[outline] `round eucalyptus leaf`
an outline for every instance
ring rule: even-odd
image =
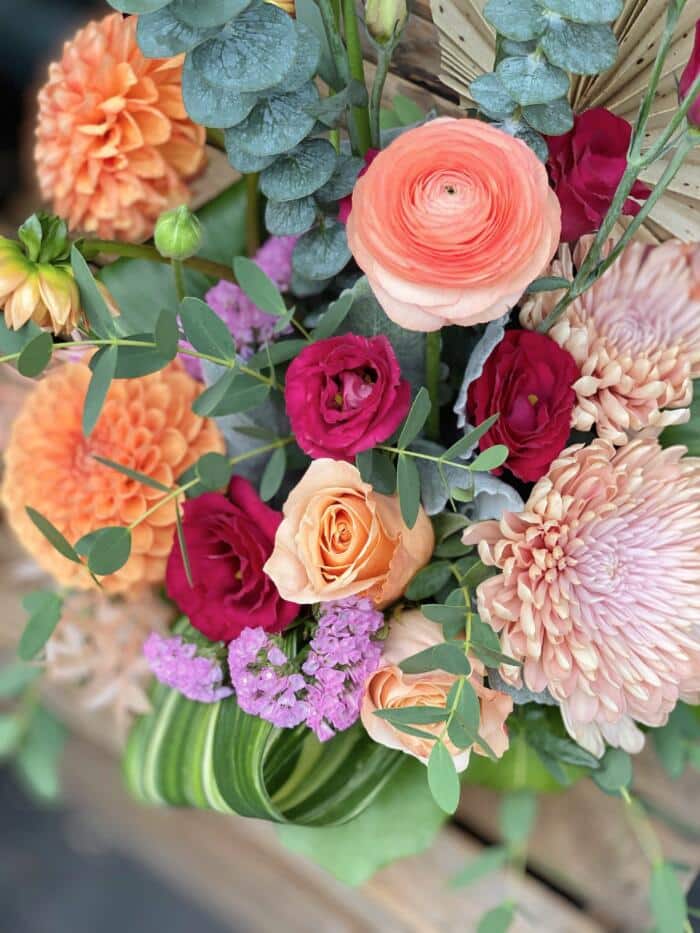
[[[536,51],[537,45],[537,40],[528,41],[524,42],[520,42],[503,38],[500,47],[501,57],[520,56],[529,55]]]
[[[561,20],[552,23],[540,40],[540,46],[551,63],[575,74],[600,74],[613,66],[617,57],[617,40],[611,28],[606,25],[588,25]]]
[[[275,161],[276,156],[255,156],[238,146],[233,130],[225,134],[225,139],[228,158],[231,166],[242,174],[249,174],[261,172]]]
[[[110,6],[120,12],[128,14],[145,14],[157,11],[166,5],[171,0],[110,0]]]
[[[486,115],[494,119],[503,119],[513,113],[517,105],[515,101],[506,89],[498,75],[494,73],[490,73],[479,76],[471,82],[469,90],[472,97]]]
[[[566,95],[569,87],[569,79],[567,74],[544,59],[537,56],[504,58],[498,65],[497,72],[508,92],[522,106],[547,103]]]
[[[182,88],[183,100],[187,111],[192,120],[199,124],[214,128],[226,128],[237,124],[246,118],[258,99],[256,94],[248,93],[239,94],[230,88],[224,88],[213,85],[193,66],[192,57],[189,53],[186,57],[182,75]]]
[[[623,6],[622,0],[547,0],[544,4],[547,10],[556,13],[569,20],[581,23],[607,23],[616,19],[621,13]]]
[[[165,58],[174,56],[191,50],[216,33],[216,29],[200,29],[191,27],[176,17],[169,6],[150,13],[139,16],[137,27],[137,41],[142,54],[149,58]]]
[[[546,164],[549,154],[548,146],[542,135],[523,122],[520,122],[515,131],[512,135],[519,139],[531,148],[542,162]]]
[[[296,22],[295,26],[297,39],[296,50],[294,60],[290,68],[285,74],[281,82],[263,93],[288,93],[300,87],[315,76],[319,66],[321,51],[321,45],[319,39],[309,26]]]
[[[547,104],[534,105],[523,108],[522,115],[525,121],[535,130],[546,135],[555,136],[567,133],[573,126],[574,114],[567,98],[563,97]]]
[[[324,203],[332,203],[351,194],[353,190],[359,174],[365,164],[362,158],[343,154],[338,156],[333,173],[329,180],[315,192],[317,198]]]
[[[300,298],[312,297],[321,294],[330,283],[331,279],[315,280],[307,279],[293,271],[290,290],[294,295]]]
[[[239,14],[250,4],[252,0],[172,0],[170,8],[176,17],[188,25],[197,28],[206,28],[220,26]]]
[[[499,34],[516,41],[527,41],[538,37],[544,32],[547,23],[542,6],[535,0],[490,0],[483,9],[484,16],[494,27]]]
[[[323,226],[318,226],[301,237],[295,246],[292,261],[294,271],[305,279],[311,280],[330,279],[341,271],[352,257],[348,246],[345,225],[335,221],[326,221]]]
[[[303,141],[292,150],[282,155],[262,173],[260,184],[261,190],[266,197],[278,201],[290,201],[305,197],[313,193],[331,178],[335,165],[337,156],[334,148],[328,140],[320,139],[309,139]]]
[[[210,83],[223,87],[230,87],[238,93],[264,90],[278,84],[293,65],[297,42],[297,32],[293,20],[277,7],[269,3],[251,5],[218,32],[215,38],[211,38],[198,47],[193,57],[193,64]]]
[[[319,100],[318,90],[312,82],[309,82],[290,94],[277,94],[261,98],[244,121],[226,132],[227,149],[231,138],[233,148],[241,148],[256,156],[271,156],[286,152],[302,141],[314,125],[314,118],[305,110]]]
[[[297,200],[280,202],[268,199],[265,210],[265,224],[268,231],[271,235],[280,236],[301,235],[311,228],[316,218],[317,209],[314,197],[308,196]]]

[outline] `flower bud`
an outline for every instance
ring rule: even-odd
[[[691,87],[700,75],[700,20],[698,20],[695,29],[695,39],[690,58],[681,76],[679,83],[679,96],[682,101],[688,94]],[[687,116],[689,124],[700,128],[700,94],[698,94],[689,109]]]
[[[408,14],[406,0],[367,0],[365,7],[365,23],[370,35],[378,44],[385,44],[390,41],[396,32],[401,30],[406,21]]]
[[[33,224],[29,227],[25,224],[21,230],[26,253],[18,242],[0,237],[0,304],[7,328],[18,330],[30,320],[56,334],[68,333],[74,329],[80,317],[80,298],[70,265],[64,262],[53,264],[46,262],[38,262],[32,259],[42,244],[37,238]]]
[[[200,220],[184,205],[160,215],[155,228],[154,240],[157,250],[163,257],[175,260],[184,260],[193,256],[198,252],[202,241],[202,232]]]

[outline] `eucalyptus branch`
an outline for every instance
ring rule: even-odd
[[[432,461],[441,465],[463,469],[471,472],[472,468],[471,464],[467,464],[424,453],[408,449],[401,449],[396,447],[385,445],[377,445],[376,448],[388,453],[399,454],[424,460]]]

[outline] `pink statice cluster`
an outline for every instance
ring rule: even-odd
[[[279,319],[256,306],[236,284],[222,280],[205,294],[205,300],[226,325],[235,341],[237,353],[244,359],[248,359],[264,345],[273,341],[282,334],[289,333],[290,327],[275,332]],[[292,272],[292,254],[297,238],[292,236],[269,238],[258,251],[254,260],[259,267],[283,292],[290,288]],[[200,360],[183,354],[181,359],[193,378],[202,380],[202,365]]]
[[[233,691],[229,688],[222,685],[223,673],[221,664],[214,658],[202,656],[194,643],[187,642],[179,635],[166,638],[153,632],[144,643],[143,652],[154,675],[162,683],[178,691],[189,699],[206,703],[213,703],[231,696]]]
[[[368,599],[354,597],[323,605],[317,628],[309,646],[309,652],[299,670],[297,659],[290,659],[280,646],[279,638],[267,634],[261,629],[247,629],[229,645],[229,671],[239,706],[247,713],[258,716],[282,728],[289,728],[305,723],[322,742],[353,726],[359,717],[363,687],[367,677],[378,668],[382,646],[376,637],[385,624],[383,616]]]

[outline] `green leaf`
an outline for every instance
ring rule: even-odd
[[[426,566],[413,577],[406,590],[406,599],[418,601],[431,596],[436,593],[449,582],[452,577],[451,563],[447,561],[437,561]]]
[[[565,134],[573,127],[574,117],[573,111],[566,97],[550,102],[551,103],[534,105],[523,108],[522,115],[529,125],[539,132],[547,135],[556,136]],[[562,287],[568,287],[569,281]]]
[[[330,180],[315,192],[315,196],[324,203],[333,203],[351,194],[354,188],[358,176],[364,165],[364,159],[346,154],[337,155],[335,168]]]
[[[251,0],[172,0],[169,9],[179,20],[195,28],[205,28],[223,25],[241,12],[250,4]]]
[[[204,74],[196,68],[192,55],[187,55],[185,61],[182,74],[182,95],[187,112],[193,121],[213,128],[224,129],[237,124],[246,118],[259,98],[256,93],[239,93],[233,88],[225,88],[210,82]]]
[[[87,263],[77,247],[73,245],[71,249],[71,264],[74,276],[80,292],[82,307],[94,332],[101,337],[105,337],[115,334],[115,322],[91,272]]]
[[[14,762],[17,773],[29,792],[43,801],[52,802],[59,796],[60,786],[58,771],[58,762],[65,743],[66,731],[59,721],[43,707],[39,707],[32,718],[27,734]]]
[[[239,256],[234,259],[234,271],[239,285],[249,298],[253,301],[255,305],[268,314],[276,316],[283,316],[288,312],[283,298],[277,286],[255,262],[243,256]]]
[[[299,235],[309,230],[313,225],[316,219],[317,211],[316,203],[313,197],[309,196],[297,200],[285,201],[268,200],[265,209],[265,225],[270,235],[279,236]]]
[[[155,338],[150,334],[137,334],[130,338],[147,343],[153,342],[153,346],[140,347],[136,346],[122,345],[118,346],[118,352],[115,378],[122,379],[140,378],[151,373],[159,371],[167,366],[169,360],[158,349],[155,344]]]
[[[6,714],[0,716],[0,763],[4,759],[10,757],[15,751],[21,741],[23,730],[22,719],[18,716]]]
[[[432,522],[436,540],[437,543],[442,543],[450,537],[460,532],[470,524],[469,519],[459,513],[443,513],[433,517]]]
[[[318,138],[304,139],[299,145],[280,156],[267,168],[262,172],[260,179],[260,188],[265,197],[277,201],[291,201],[306,197],[314,193],[331,179],[337,159],[335,149],[328,140]]]
[[[396,94],[392,101],[392,109],[404,126],[406,126],[423,121],[426,116],[425,110],[406,95]]]
[[[226,398],[233,388],[235,381],[239,378],[239,374],[235,369],[231,369],[222,376],[197,397],[192,405],[192,410],[197,414],[203,417],[209,417]]]
[[[41,334],[42,330],[31,320],[18,330],[11,330],[7,325],[4,314],[0,314],[0,353],[3,355],[10,355],[18,353],[32,340],[37,336]]]
[[[0,700],[12,699],[18,696],[39,676],[41,672],[39,668],[17,661],[15,661],[0,668]]]
[[[428,762],[428,784],[434,800],[443,811],[448,814],[453,814],[456,810],[459,803],[460,793],[460,784],[458,775],[452,758],[442,742],[436,741],[433,746]]]
[[[540,45],[550,62],[554,65],[576,74],[594,75],[607,70],[614,65],[617,57],[617,40],[609,25],[587,25],[561,20],[557,23],[551,22],[547,31],[540,40]]]
[[[283,447],[278,447],[272,454],[266,465],[261,478],[260,487],[260,496],[263,501],[266,502],[273,498],[280,488],[284,479],[286,466],[286,449]]]
[[[297,35],[293,20],[279,9],[269,4],[263,6],[255,4],[241,13],[223,30],[217,30],[217,36],[206,40],[192,52],[193,65],[209,82],[222,88],[230,88],[238,93],[261,91],[278,84],[293,65],[296,51]]]
[[[39,512],[28,505],[25,509],[30,519],[37,528],[60,554],[75,563],[80,563],[80,558],[72,546],[55,526]]]
[[[502,801],[499,812],[499,819],[501,835],[508,846],[518,848],[524,845],[533,829],[537,811],[537,796],[531,792],[522,790],[507,794]]]
[[[487,73],[474,79],[469,86],[469,90],[472,97],[482,111],[493,119],[505,119],[510,116],[517,107],[517,103],[506,89],[498,75],[494,73]]]
[[[464,652],[464,644],[453,642],[443,642],[423,650],[403,660],[399,666],[404,673],[413,674],[442,670],[459,676],[464,675],[469,675],[471,671],[471,666]]]
[[[478,735],[480,722],[480,704],[473,687],[468,680],[462,680],[453,686],[448,697],[448,705],[454,709],[453,715],[448,727],[448,735],[453,744],[459,748],[469,748],[476,740]]]
[[[59,595],[51,591],[40,591],[27,594],[22,601],[23,608],[27,611],[29,617],[20,640],[18,651],[19,658],[24,661],[31,661],[40,652],[53,633],[61,617],[63,602]]]
[[[132,14],[140,14],[154,12],[166,5],[171,0],[109,0],[111,6],[120,12]]]
[[[555,760],[576,766],[589,768],[597,771],[600,767],[599,759],[570,739],[552,734],[552,733],[538,727],[528,732],[528,742],[538,751]]]
[[[199,299],[188,297],[183,300],[180,309],[180,316],[185,334],[188,340],[196,350],[207,355],[234,361],[236,355],[236,350],[234,342],[228,327],[209,306]]]
[[[544,276],[533,281],[527,289],[527,293],[538,293],[568,288],[571,283],[567,278],[556,276]]]
[[[51,359],[53,350],[53,340],[51,334],[47,332],[41,332],[31,339],[23,348],[17,361],[17,368],[20,374],[28,378],[34,378],[40,375],[48,365]]]
[[[420,477],[414,460],[405,454],[400,454],[397,463],[397,488],[403,520],[409,529],[414,527],[420,508]]]
[[[599,768],[592,773],[591,777],[600,789],[611,795],[617,795],[622,788],[628,788],[632,780],[633,772],[631,757],[627,752],[617,748],[609,747],[600,762]]]
[[[118,350],[116,345],[100,348],[93,360],[94,365],[84,404],[82,420],[83,433],[85,437],[89,437],[97,423],[117,368]]]
[[[450,882],[451,887],[464,887],[502,868],[508,862],[508,850],[500,846],[491,846],[483,851],[469,862]]]
[[[315,124],[315,117],[307,110],[319,101],[318,91],[314,83],[310,81],[290,93],[275,93],[260,98],[246,118],[240,123],[226,130],[225,139],[227,151],[232,152],[241,149],[254,156],[263,157],[280,155],[292,149],[304,140]]]
[[[459,440],[446,450],[443,456],[444,461],[455,461],[467,454],[475,447],[478,442],[490,429],[498,420],[500,413],[495,413],[478,426],[467,433]]]
[[[437,604],[424,604],[421,608],[424,615],[429,619],[441,625],[458,626],[463,629],[466,621],[466,611],[464,606],[453,606]]]
[[[293,253],[293,268],[296,273],[312,281],[330,279],[339,273],[347,264],[351,257],[347,241],[345,225],[336,221],[326,220],[323,225],[315,228],[305,234],[298,240]]]
[[[513,921],[514,917],[515,909],[513,905],[509,903],[505,903],[490,910],[483,915],[479,922],[476,933],[507,933]]]
[[[416,396],[399,435],[397,446],[401,449],[407,448],[416,438],[420,433],[424,426],[430,414],[431,408],[431,402],[429,393],[425,387],[421,387]]]
[[[135,481],[139,483],[166,493],[170,492],[170,487],[160,482],[145,474],[125,466],[117,462],[101,456],[93,454],[93,459],[110,468],[117,471]]]
[[[215,28],[201,29],[192,27],[178,18],[171,9],[172,4],[156,11],[139,16],[137,27],[137,42],[142,53],[148,58],[168,58],[191,50],[206,39],[220,31]]]
[[[486,472],[498,468],[507,460],[509,453],[508,448],[504,445],[500,444],[496,444],[482,451],[469,465],[470,470],[477,472],[481,471]]]
[[[196,414],[207,417],[217,417],[246,411],[263,404],[270,394],[270,385],[265,385],[250,377],[242,375],[233,370],[228,372],[195,400],[192,407]]]
[[[43,236],[43,231],[41,222],[37,214],[32,214],[18,229],[17,233],[19,241],[24,245],[28,258],[32,263],[38,260],[41,248]]]
[[[374,715],[391,723],[404,724],[413,724],[422,725],[445,721],[448,717],[448,713],[444,707],[418,706],[413,707],[406,707],[376,710]]]
[[[489,0],[483,11],[484,16],[499,34],[515,41],[526,41],[537,38],[544,32],[547,23],[542,6],[535,0]]]
[[[159,313],[154,330],[154,341],[156,345],[157,351],[165,359],[170,360],[174,359],[178,352],[179,346],[179,334],[177,318],[170,310],[164,309]]]
[[[347,316],[350,310],[352,303],[352,295],[348,292],[344,292],[338,299],[328,306],[312,333],[312,340],[315,341],[328,338],[336,332]]]
[[[568,20],[584,23],[606,23],[616,19],[621,13],[623,6],[622,0],[546,0],[546,8],[550,11],[558,14]]]
[[[217,491],[227,485],[232,475],[233,469],[229,458],[219,453],[212,452],[204,455],[195,463],[195,474],[204,488],[211,491]]]
[[[283,844],[293,851],[313,860],[345,884],[360,885],[381,867],[398,859],[419,853],[429,847],[446,816],[435,804],[426,781],[425,767],[416,760],[403,756],[402,764],[391,780],[362,814],[350,822],[340,826],[313,828],[294,826],[280,826],[278,832]],[[410,820],[405,819],[406,812],[411,812]]]
[[[516,56],[504,58],[499,64],[496,72],[512,97],[522,106],[548,103],[566,95],[569,87],[569,79],[567,74],[544,59],[533,56]]]
[[[687,905],[684,893],[676,873],[672,866],[665,862],[660,862],[653,866],[650,890],[650,905],[655,924],[655,933],[682,933],[686,928],[688,917]]]
[[[95,531],[88,558],[88,566],[91,572],[99,576],[105,576],[116,572],[126,564],[130,556],[131,550],[131,533],[128,527],[114,526],[108,526]]]

